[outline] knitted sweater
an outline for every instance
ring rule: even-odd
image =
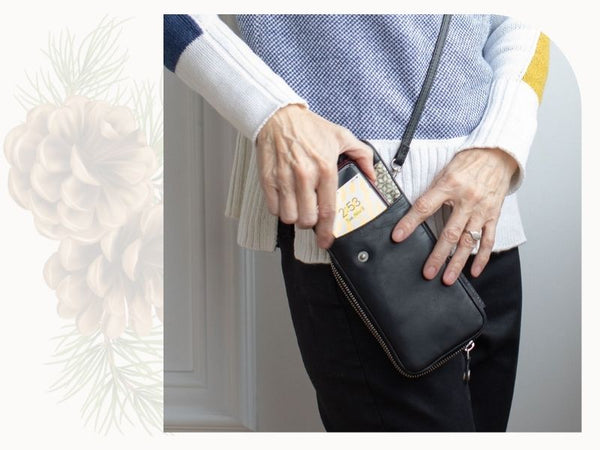
[[[201,95],[239,131],[225,215],[239,219],[237,243],[256,250],[275,251],[278,217],[269,214],[258,178],[255,154],[256,137],[264,124],[282,106],[295,103],[302,104],[329,120],[349,128],[358,138],[370,140],[388,165],[398,146],[423,80],[441,21],[440,15],[237,15],[236,20],[241,33],[241,39],[215,15],[164,15],[165,66]],[[494,251],[501,251],[523,243],[525,236],[519,213],[516,193],[525,175],[526,160],[536,129],[537,108],[541,100],[548,67],[549,40],[543,33],[507,17],[484,15],[454,15],[434,82],[407,159],[396,180],[413,203],[457,152],[470,148],[500,148],[514,157],[519,167],[513,178],[497,224]],[[314,230],[295,227],[295,257],[306,263],[328,263],[328,253],[317,246]],[[443,207],[426,221],[437,236],[452,211]]]

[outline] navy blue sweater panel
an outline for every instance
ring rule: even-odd
[[[171,71],[174,72],[181,54],[190,43],[202,34],[202,30],[194,20],[188,15],[164,15],[163,26],[163,46],[164,66]]]
[[[307,101],[313,111],[332,121],[348,128],[357,136],[364,139],[400,139],[423,81],[441,21],[441,15],[425,15],[286,14],[282,15],[237,15],[236,19],[243,39],[261,59]],[[417,139],[442,139],[468,135],[479,123],[485,110],[492,80],[492,70],[483,56],[483,49],[490,31],[490,17],[485,15],[454,15],[446,44],[428,101],[415,135]]]

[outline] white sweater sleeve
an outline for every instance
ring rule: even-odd
[[[508,195],[514,192],[520,187],[525,175],[525,168],[529,150],[537,128],[537,110],[541,100],[547,74],[549,54],[549,40],[543,33],[511,18],[503,16],[492,16],[492,29],[484,48],[483,55],[490,65],[493,72],[493,78],[486,108],[478,127],[471,133],[462,147],[462,150],[470,148],[499,148],[510,154],[517,162],[519,166],[512,180]]]
[[[217,15],[171,15],[164,18],[165,62],[169,57],[171,64],[164,63],[169,68],[192,89],[200,94],[227,120],[246,137],[254,143],[261,128],[278,109],[289,104],[298,104],[308,108],[307,102],[302,98],[237,36]]]

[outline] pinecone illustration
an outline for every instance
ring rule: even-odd
[[[142,211],[131,216],[130,220],[120,228],[107,232],[100,241],[89,244],[66,238],[61,241],[57,251],[47,261],[44,268],[44,277],[48,285],[55,290],[58,298],[57,313],[64,318],[74,318],[79,331],[84,335],[88,335],[100,328],[106,337],[118,338],[129,324],[140,336],[148,334],[152,325],[153,311],[162,322],[163,318],[163,207],[159,204],[147,207]]]
[[[6,157],[11,165],[8,182],[11,195],[19,205],[32,211],[35,225],[41,234],[57,240],[68,238],[84,243],[97,242],[108,232],[124,225],[132,212],[140,211],[152,196],[150,179],[156,164],[153,150],[147,145],[144,133],[138,128],[133,114],[129,108],[88,99],[81,96],[71,96],[60,106],[47,104],[38,106],[28,112],[26,122],[12,129],[6,137],[4,149]]]

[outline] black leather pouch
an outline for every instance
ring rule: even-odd
[[[411,206],[376,150],[372,146],[374,154],[374,164],[377,175],[375,186],[386,200],[389,207],[364,225],[336,238],[328,250],[335,279],[356,312],[381,346],[396,369],[406,377],[415,378],[427,374],[464,350],[470,351],[473,341],[481,332],[486,322],[484,303],[462,273],[452,286],[444,285],[441,279],[445,266],[441,268],[434,280],[426,280],[422,274],[423,267],[436,242],[436,238],[426,223],[421,224],[408,238],[398,244],[390,236],[395,225]],[[343,154],[338,165],[343,165]]]

